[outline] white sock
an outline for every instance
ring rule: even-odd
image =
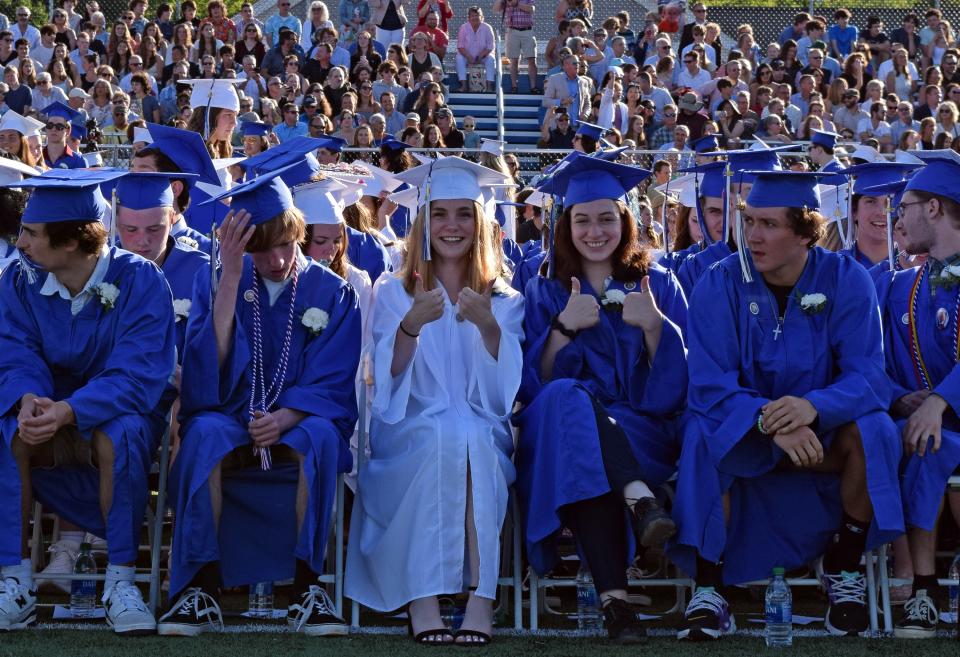
[[[85,532],[81,530],[77,531],[62,531],[60,534],[60,541],[69,542],[77,545],[78,547],[82,543],[85,536]]]
[[[633,504],[638,500],[648,497],[654,497],[653,493],[647,485],[641,481],[633,481],[624,486],[623,495],[628,505],[629,504]]]
[[[19,565],[3,566],[0,570],[0,577],[4,578],[12,578],[17,580],[20,584],[24,585],[33,590],[32,561],[28,558],[24,558]]]
[[[108,564],[105,577],[104,590],[105,594],[111,590],[117,582],[127,582],[132,583],[134,580],[135,570],[135,566],[125,566]]]

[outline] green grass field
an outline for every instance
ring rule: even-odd
[[[437,648],[416,646],[409,639],[396,635],[364,635],[335,639],[319,639],[287,634],[239,634],[205,635],[195,639],[164,639],[157,637],[121,639],[104,631],[39,630],[0,635],[0,657],[67,657],[75,655],[102,657],[149,657],[173,655],[201,655],[205,657],[256,655],[366,657],[407,654],[437,654]],[[511,657],[541,656],[560,657],[580,657],[584,655],[634,656],[642,654],[679,657],[741,655],[766,650],[761,637],[733,637],[708,645],[682,644],[669,637],[653,638],[644,647],[617,647],[598,639],[582,638],[554,638],[523,636],[496,637],[493,644],[481,652],[485,655]],[[896,640],[845,640],[799,637],[788,654],[797,657],[901,657],[907,651],[927,657],[956,657],[960,652],[960,643],[946,639],[910,643]]]

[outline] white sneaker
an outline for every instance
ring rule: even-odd
[[[144,602],[139,588],[133,582],[119,581],[109,590],[104,593],[102,600],[108,625],[113,628],[116,634],[131,636],[154,634],[156,630],[156,621]]]
[[[48,579],[44,576],[72,574],[80,549],[80,543],[62,539],[48,547],[51,555],[47,565],[37,577],[36,583],[38,590],[42,590],[55,593],[60,592],[69,594],[71,590],[71,581],[61,579]]]
[[[85,535],[83,542],[91,544],[91,553],[96,557],[107,557],[108,549],[107,541],[88,532]]]
[[[0,579],[0,632],[23,629],[36,622],[36,591],[20,583],[17,579],[10,577]]]

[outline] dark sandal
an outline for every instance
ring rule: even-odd
[[[491,635],[479,631],[466,629],[459,629],[454,635],[454,645],[466,647],[484,647],[490,644],[492,640]],[[470,639],[466,641],[456,641],[461,637],[466,637]]]
[[[409,636],[413,637],[414,641],[419,644],[433,646],[450,645],[454,641],[443,641],[447,637],[455,637],[454,633],[445,627],[422,631],[414,636],[413,630],[412,619],[409,615],[409,608],[408,610],[407,627]]]

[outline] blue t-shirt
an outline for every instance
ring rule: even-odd
[[[852,51],[853,46],[858,37],[858,30],[855,26],[849,25],[845,28],[841,28],[836,24],[830,26],[827,32],[828,40],[837,42],[837,47],[840,53],[844,56],[849,55]]]
[[[8,108],[22,115],[26,106],[32,104],[32,93],[28,86],[21,84],[16,91],[8,91],[4,97],[4,101]]]

